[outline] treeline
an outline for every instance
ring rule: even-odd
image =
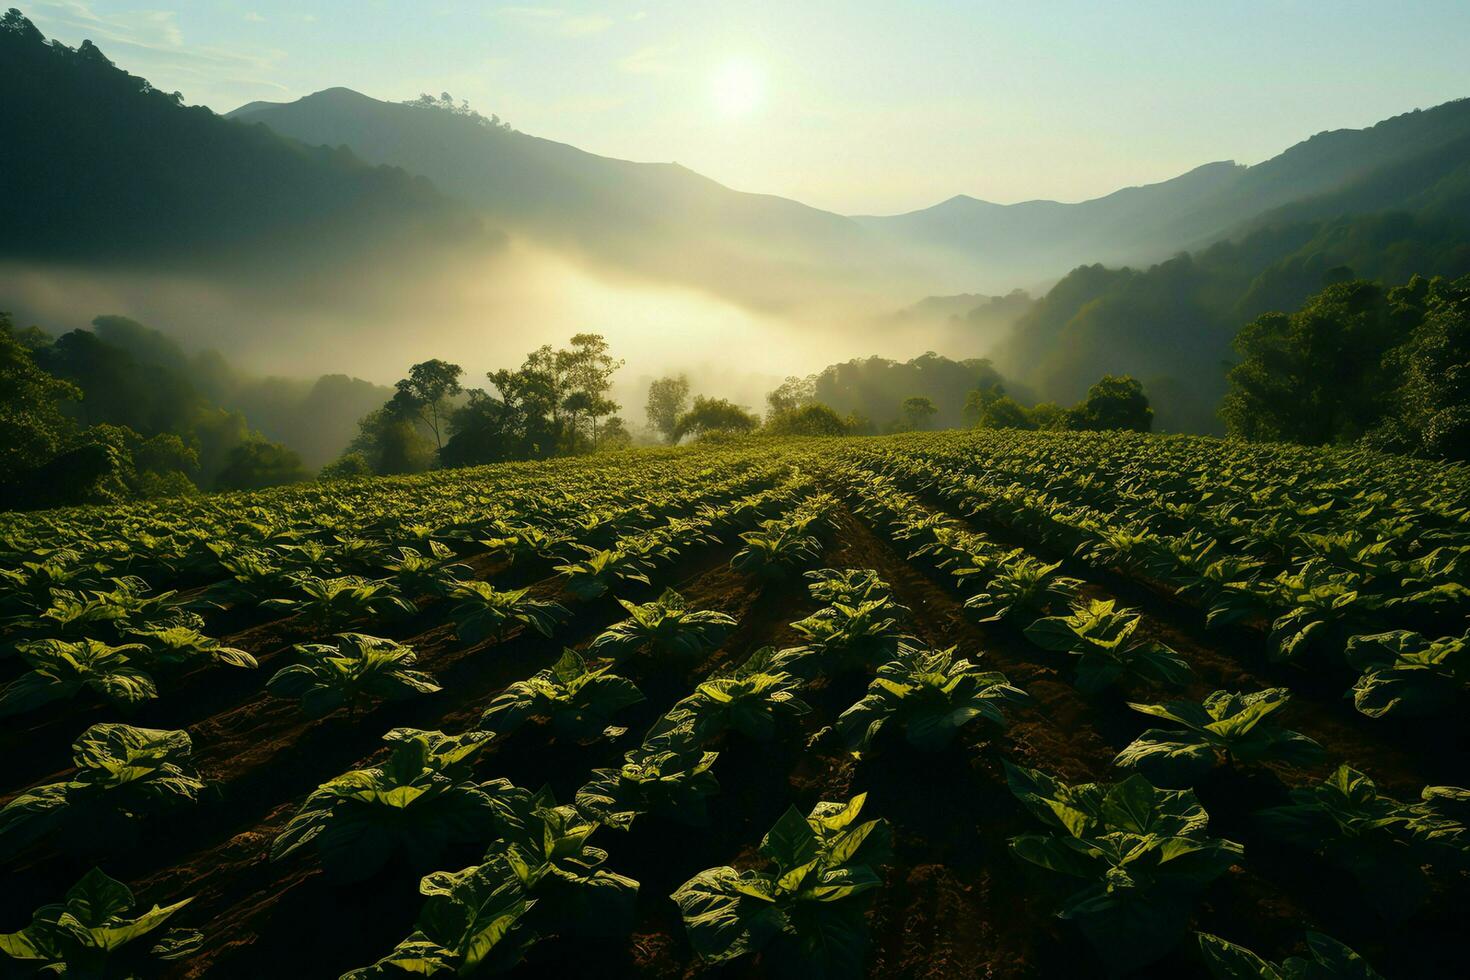
[[[254,377],[232,367],[217,351],[189,354],[166,335],[122,316],[100,316],[88,330],[74,330],[54,337],[35,325],[18,330],[8,315],[0,314],[0,346],[5,351],[0,371],[0,449],[7,463],[0,475],[0,507],[13,508],[113,501],[223,489],[255,489],[309,478],[312,469],[339,453],[364,411],[381,402],[387,389],[338,374],[311,380]]]
[[[1405,285],[1389,288],[1372,281],[1356,279],[1327,286],[1292,313],[1272,312],[1256,318],[1238,333],[1233,347],[1242,360],[1228,374],[1228,388],[1220,414],[1230,434],[1250,440],[1290,441],[1310,445],[1360,443],[1385,451],[1459,460],[1470,459],[1470,275],[1456,280],[1415,276]]]

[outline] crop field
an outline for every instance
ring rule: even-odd
[[[1465,728],[1470,659],[1470,470],[1376,454],[1142,435],[991,430],[858,439],[749,440],[142,503],[0,517],[0,951],[0,970],[64,964],[66,977],[730,976],[871,977],[1463,977],[1457,939],[1470,895],[1470,765]]]

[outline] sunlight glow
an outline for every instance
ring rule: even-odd
[[[732,118],[748,115],[761,105],[765,92],[765,80],[763,72],[756,66],[746,61],[732,60],[719,67],[713,74],[711,80],[711,95],[716,108],[723,117]]]

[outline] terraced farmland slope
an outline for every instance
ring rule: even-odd
[[[1453,938],[1467,900],[1465,689],[1470,673],[1470,471],[1370,454],[1131,435],[954,432],[874,439],[764,441],[614,455],[0,518],[0,868],[0,947],[19,974],[55,962],[172,977],[484,975],[914,977],[1263,976],[1264,960],[1325,976],[1459,976]]]

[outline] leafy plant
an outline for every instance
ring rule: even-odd
[[[620,581],[634,581],[649,584],[647,573],[653,566],[647,556],[616,548],[601,550],[582,544],[572,545],[587,554],[588,558],[555,566],[555,571],[564,578],[564,588],[571,594],[582,601],[590,601],[606,594]]]
[[[387,581],[377,581],[350,575],[324,579],[311,574],[304,573],[293,576],[292,582],[301,595],[297,597],[268,599],[259,605],[266,608],[278,608],[299,615],[312,626],[329,629],[355,620],[416,612],[416,607],[397,593],[395,587]]]
[[[821,553],[821,545],[817,538],[803,533],[790,523],[777,520],[762,521],[761,529],[743,532],[739,535],[746,545],[731,559],[731,566],[736,572],[767,580],[778,580],[786,577],[794,570],[817,560]]]
[[[1428,715],[1447,708],[1461,695],[1470,679],[1470,632],[1462,637],[1446,637],[1430,640],[1417,633],[1404,630],[1349,637],[1345,653],[1348,664],[1361,675],[1354,685],[1352,693],[1357,710],[1372,718]]]
[[[1279,963],[1270,963],[1245,948],[1207,933],[1196,933],[1201,955],[1214,980],[1384,980],[1359,955],[1338,941],[1320,933],[1306,932],[1308,957],[1291,956]]]
[[[31,924],[17,933],[0,934],[0,952],[14,959],[40,966],[40,970],[78,980],[104,980],[108,978],[138,976],[148,958],[166,961],[180,960],[198,952],[204,937],[196,930],[170,929],[157,936],[146,952],[137,942],[156,932],[192,899],[133,915],[135,899],[130,889],[94,867],[67,891],[62,903],[42,906],[33,913]]]
[[[1057,575],[1061,563],[1046,564],[1031,556],[1022,556],[1000,566],[990,578],[985,590],[965,600],[966,608],[973,610],[981,622],[997,622],[1025,616],[1044,616],[1054,604],[1067,602],[1073,598],[1081,584],[1079,580]]]
[[[891,721],[901,725],[910,744],[926,752],[943,749],[964,726],[979,716],[1000,730],[1006,723],[1001,704],[1025,702],[1027,695],[998,672],[980,670],[967,659],[955,659],[953,647],[943,650],[928,650],[901,644],[896,657],[880,667],[865,696],[841,714],[835,725],[856,757],[867,751],[880,730]]]
[[[340,980],[374,980],[412,976],[492,974],[508,970],[520,962],[535,936],[523,920],[536,903],[528,897],[518,878],[508,868],[501,857],[455,872],[439,871],[422,878],[419,892],[427,897],[414,931],[377,964],[346,973]]]
[[[1168,952],[1182,936],[1196,894],[1240,859],[1244,849],[1237,843],[1207,836],[1208,816],[1191,791],[1158,790],[1137,773],[1113,785],[1092,783],[1069,786],[1044,773],[1004,764],[1010,789],[1032,815],[1052,829],[1052,834],[1012,837],[1010,851],[1021,860],[1080,881],[1082,886],[1065,899],[1058,916],[1075,921],[1112,970],[1122,972],[1146,965]]]
[[[0,810],[0,853],[10,856],[35,840],[55,833],[67,842],[89,847],[120,834],[130,833],[137,819],[181,803],[195,801],[203,785],[190,763],[192,743],[186,731],[146,729],[113,722],[90,726],[72,745],[75,772],[69,779],[24,790]]]
[[[309,643],[296,645],[295,649],[302,662],[280,669],[267,684],[267,691],[274,697],[300,699],[303,712],[312,717],[320,717],[345,706],[352,713],[379,700],[394,700],[436,692],[441,689],[430,674],[413,668],[418,658],[413,650],[392,640],[355,633],[339,633],[336,644]]]
[[[397,561],[388,563],[385,568],[404,595],[427,595],[439,597],[447,595],[472,574],[469,566],[455,561],[455,553],[447,546],[437,541],[428,541],[426,554],[412,547],[400,547]]]
[[[814,599],[825,604],[841,603],[852,607],[868,601],[891,599],[892,593],[891,586],[872,569],[849,568],[840,570],[822,569],[804,573],[804,577],[810,580],[807,587],[810,594]]]
[[[1287,688],[1270,688],[1250,695],[1216,690],[1201,702],[1173,701],[1160,704],[1130,703],[1131,709],[1176,723],[1184,730],[1148,729],[1114,759],[1116,765],[1137,769],[1156,785],[1177,788],[1193,786],[1218,765],[1237,762],[1248,764],[1277,761],[1301,764],[1317,761],[1325,755],[1321,746],[1312,739],[1269,722],[1269,717],[1287,706],[1291,695]]]
[[[130,630],[129,635],[135,637],[146,649],[149,662],[164,666],[177,666],[205,660],[224,665],[245,668],[254,668],[258,666],[256,659],[244,650],[224,646],[219,639],[206,636],[195,626],[176,624],[143,629]]]
[[[682,700],[660,720],[653,730],[655,734],[675,727],[687,719],[693,722],[697,738],[702,742],[725,730],[733,729],[756,741],[767,741],[774,737],[781,722],[807,714],[812,709],[796,695],[802,685],[799,679],[772,667],[773,649],[768,646],[755,652],[735,670],[700,683],[692,695]]]
[[[534,599],[528,588],[500,591],[484,581],[467,581],[459,584],[451,594],[461,602],[451,612],[459,638],[468,643],[478,643],[490,637],[501,639],[509,629],[516,625],[524,625],[549,638],[556,622],[568,615],[566,608],[554,601]]]
[[[779,975],[818,978],[859,977],[863,972],[868,942],[864,917],[867,895],[882,884],[877,868],[887,857],[889,831],[885,820],[857,821],[867,796],[860,794],[847,803],[821,802],[805,818],[792,806],[763,838],[759,851],[772,865],[770,870],[741,870],[721,866],[698,873],[670,896],[679,907],[691,946],[706,962],[721,963],[765,949],[767,967]]]
[[[1273,659],[1286,660],[1297,658],[1308,648],[1312,637],[1372,608],[1374,600],[1354,587],[1352,576],[1336,571],[1321,558],[1309,559],[1296,573],[1284,572],[1265,585],[1272,600],[1287,611],[1271,623],[1271,639],[1274,644]]]
[[[611,626],[593,640],[588,649],[591,653],[617,660],[639,651],[652,651],[681,658],[698,656],[716,648],[737,622],[731,617],[718,611],[691,609],[683,598],[672,589],[667,589],[657,600],[639,605],[619,598],[618,603],[629,613],[629,618]]]
[[[21,648],[22,656],[31,669],[0,689],[0,717],[27,712],[52,702],[73,697],[85,690],[100,696],[115,706],[130,708],[156,697],[157,689],[153,678],[136,663],[137,658],[147,652],[146,647],[137,643],[112,646],[99,640],[85,638],[75,642],[53,639],[24,644]]]
[[[808,645],[818,654],[804,662],[830,670],[857,667],[891,658],[907,635],[901,622],[907,610],[886,597],[862,602],[853,607],[839,602],[823,608],[811,616],[791,624],[791,628],[806,638]]]
[[[1126,681],[1173,686],[1187,684],[1192,672],[1188,664],[1170,648],[1155,641],[1146,641],[1134,636],[1142,616],[1129,610],[1116,608],[1113,600],[1092,600],[1074,607],[1070,615],[1042,618],[1023,630],[1031,642],[1045,649],[1067,653],[1078,657],[1074,682],[1078,690],[1087,694],[1094,694]]]
[[[1464,822],[1463,801],[1470,793],[1454,787],[1426,787],[1419,803],[1406,803],[1379,793],[1371,778],[1344,764],[1319,785],[1292,789],[1290,804],[1260,811],[1258,818],[1268,832],[1309,849],[1357,879],[1368,902],[1388,919],[1404,918],[1421,904],[1429,887],[1425,868],[1464,867],[1470,855],[1470,838]]]
[[[511,565],[522,564],[528,561],[539,559],[544,560],[553,557],[556,549],[568,540],[565,535],[531,525],[498,525],[494,531],[495,536],[478,542],[494,556],[502,558]]]
[[[623,765],[618,769],[595,769],[588,783],[578,790],[575,798],[576,806],[608,826],[626,831],[640,814],[659,814],[686,824],[702,826],[708,822],[706,798],[718,792],[718,783],[710,770],[719,753],[703,751],[691,722],[667,732],[651,736],[640,746],[625,753]]]
[[[593,667],[575,650],[567,649],[553,666],[527,679],[513,683],[493,698],[481,719],[481,728],[505,734],[515,730],[532,717],[547,716],[558,733],[573,738],[593,737],[603,732],[617,712],[645,699],[632,680],[611,673],[612,663]]]
[[[607,852],[587,843],[601,824],[572,806],[558,805],[548,788],[529,798],[513,830],[491,847],[491,854],[499,854],[524,889],[538,904],[533,920],[536,925],[557,933],[587,936],[613,936],[629,933],[634,924],[639,883],[602,867],[607,859]]]
[[[315,789],[271,846],[271,861],[279,861],[312,843],[329,873],[344,880],[363,880],[375,874],[399,854],[413,867],[431,866],[450,844],[485,840],[495,835],[499,813],[495,800],[496,791],[509,789],[505,782],[475,783],[472,777],[473,760],[493,734],[475,731],[452,737],[441,732],[399,728],[384,735],[391,748],[388,760],[377,766],[345,772]]]

